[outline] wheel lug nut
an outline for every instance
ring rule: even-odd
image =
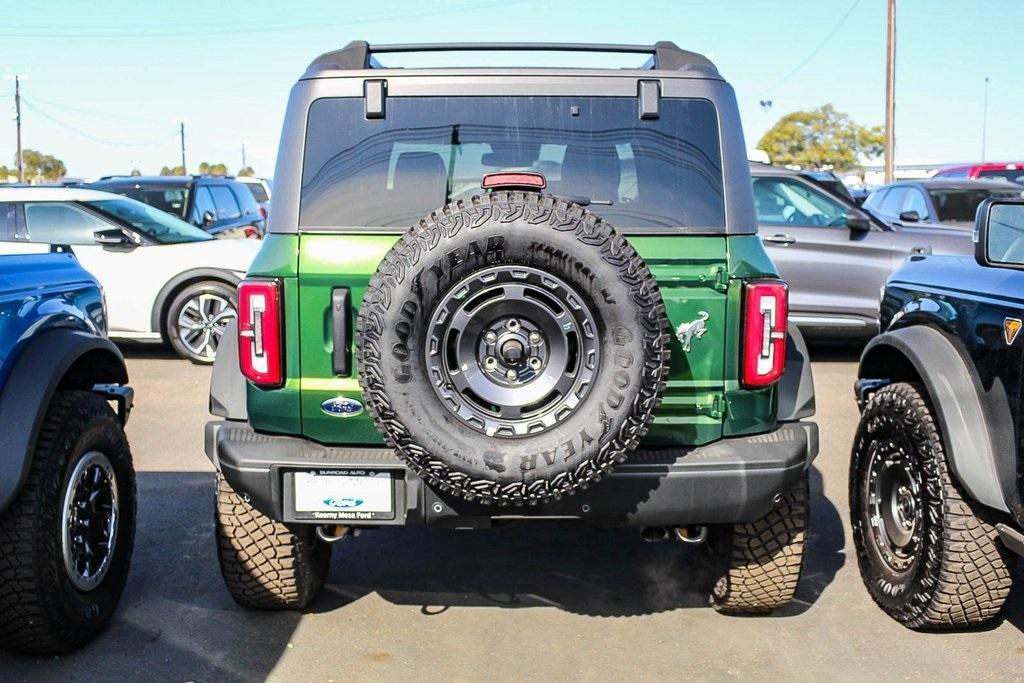
[[[513,380],[517,379],[518,375],[515,371],[510,369],[506,372],[506,376],[508,380]]]
[[[484,365],[486,369],[491,370],[495,369],[497,365],[496,358],[488,356],[484,361]]]
[[[540,368],[542,364],[540,358],[536,357],[531,357],[528,362],[530,368],[536,370]]]
[[[497,341],[497,336],[495,332],[491,331],[487,331],[484,336],[485,343],[492,344]]]
[[[506,326],[508,330],[514,332],[518,330],[520,326],[519,321],[515,319],[511,319],[507,321]]]
[[[539,333],[535,332],[531,332],[529,335],[529,340],[531,344],[541,344],[541,337]]]

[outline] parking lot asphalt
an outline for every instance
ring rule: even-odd
[[[235,606],[222,585],[213,544],[213,474],[202,448],[209,370],[177,359],[162,347],[132,346],[125,348],[137,400],[128,429],[138,471],[140,515],[132,573],[121,607],[109,630],[78,654],[53,658],[0,656],[0,679],[227,681],[241,680],[552,679],[620,680],[641,678],[880,679],[1024,679],[1024,562],[1002,619],[981,631],[928,634],[905,631],[874,606],[861,584],[849,534],[846,485],[848,452],[858,417],[852,395],[856,350],[812,350],[822,448],[812,473],[813,507],[807,563],[795,604],[773,617],[731,618],[712,611],[696,588],[696,551],[676,543],[643,544],[636,531],[597,529],[574,523],[513,525],[477,533],[426,529],[396,529],[364,534],[335,548],[328,587],[306,613],[252,613]]]

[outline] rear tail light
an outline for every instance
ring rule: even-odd
[[[268,213],[265,207],[261,206],[260,205],[259,210],[263,219],[266,220],[268,217]]]
[[[238,289],[238,331],[240,368],[244,376],[255,384],[262,387],[280,387],[283,383],[283,370],[281,310],[281,289],[278,281],[250,279],[242,282]]]
[[[757,280],[746,282],[744,286],[744,300],[742,382],[745,387],[762,387],[772,384],[782,377],[785,367],[786,336],[788,312],[788,291],[786,283],[776,280]]]

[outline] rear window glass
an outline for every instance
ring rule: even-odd
[[[127,183],[123,184],[107,183],[101,183],[91,186],[97,189],[123,195],[142,202],[180,218],[185,218],[188,202],[189,188],[184,185],[176,185],[170,186],[154,184]]]
[[[241,183],[246,187],[253,197],[258,202],[266,202],[270,200],[266,190],[262,184],[247,182]]]
[[[703,99],[663,99],[659,119],[639,120],[637,100],[630,98],[563,97],[442,98],[388,98],[386,119],[366,120],[361,98],[320,99],[310,107],[305,148],[299,222],[304,228],[405,227],[450,201],[483,193],[479,186],[485,173],[527,169],[545,174],[548,193],[591,202],[589,209],[620,228],[680,227],[717,231],[725,229],[723,186],[715,106]]]
[[[986,170],[979,172],[979,177],[987,179],[1000,179],[1022,185],[1024,185],[1024,167],[1018,169]]]
[[[958,223],[974,223],[977,209],[982,200],[990,197],[1004,199],[1019,199],[1024,195],[1024,191],[996,191],[985,189],[970,190],[966,189],[945,189],[941,190],[928,190],[936,207],[939,222]]]

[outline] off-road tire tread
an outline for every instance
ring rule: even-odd
[[[732,525],[730,544],[725,547],[729,554],[727,570],[713,589],[712,602],[719,611],[732,614],[749,614],[768,613],[787,604],[792,600],[798,585],[804,563],[806,534],[810,511],[810,502],[808,478],[805,472],[798,484],[764,517],[752,523],[739,523]]]
[[[430,485],[470,501],[501,505],[534,505],[556,500],[592,485],[624,460],[634,451],[648,430],[661,403],[669,371],[670,331],[664,305],[655,279],[641,256],[613,227],[583,207],[551,195],[517,191],[501,192],[454,201],[415,224],[382,260],[365,293],[356,324],[355,344],[359,379],[368,411],[385,441]],[[443,235],[453,236],[463,229],[470,230],[490,220],[507,223],[522,220],[541,229],[572,231],[583,249],[598,249],[603,259],[617,269],[621,280],[630,287],[632,299],[641,312],[641,329],[647,349],[643,382],[626,420],[595,457],[584,461],[575,469],[546,480],[504,483],[474,477],[456,470],[414,442],[407,428],[392,410],[378,363],[382,353],[379,342],[395,286],[414,273],[418,263],[439,244]]]
[[[999,539],[995,525],[1000,519],[999,514],[968,498],[950,472],[940,431],[926,397],[928,392],[921,384],[895,383],[879,389],[867,402],[854,445],[855,451],[864,442],[864,424],[873,415],[888,411],[913,414],[917,422],[908,426],[915,440],[924,441],[924,447],[934,454],[925,467],[924,485],[941,498],[941,521],[927,530],[933,535],[932,552],[926,556],[921,590],[910,597],[901,608],[895,609],[881,600],[869,574],[871,561],[863,549],[863,540],[855,530],[854,537],[861,576],[873,600],[894,619],[908,627],[923,630],[957,629],[980,625],[995,617],[1003,607],[1011,588],[1015,558]],[[852,497],[856,469],[851,465],[851,514],[855,514]]]
[[[37,560],[43,552],[41,545],[60,542],[53,539],[41,509],[60,505],[66,460],[60,456],[71,448],[88,423],[98,416],[109,417],[109,428],[118,432],[127,451],[128,445],[121,426],[110,406],[95,394],[85,391],[58,391],[51,401],[37,437],[30,469],[24,485],[11,505],[0,517],[0,648],[20,652],[46,654],[70,652],[94,637],[105,626],[105,619],[87,632],[81,632],[63,619],[48,603],[46,598],[58,592],[55,572],[64,572],[63,566],[39,566]],[[120,552],[131,554],[134,534],[130,534],[120,541]],[[128,484],[134,498],[136,485],[133,478]],[[122,515],[135,505],[122,505]]]
[[[311,526],[294,529],[259,512],[234,491],[222,475],[217,473],[216,528],[219,561],[225,585],[234,600],[244,607],[263,610],[304,609],[317,595],[325,582],[329,567],[330,547],[316,540]]]

